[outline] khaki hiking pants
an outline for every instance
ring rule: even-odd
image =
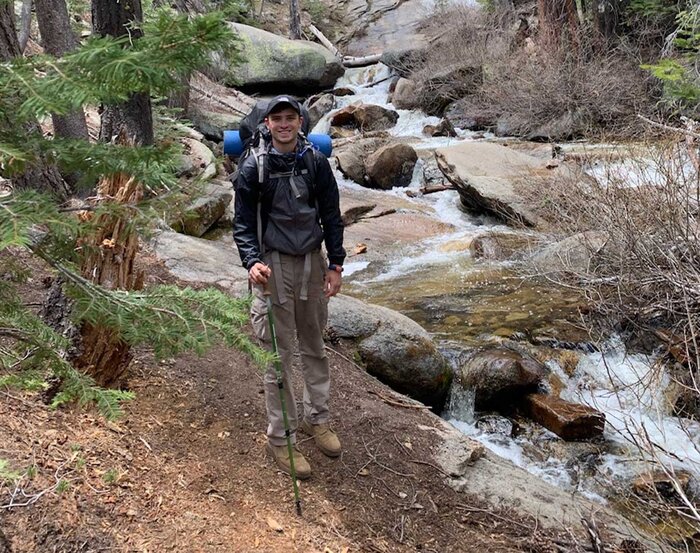
[[[297,411],[291,379],[295,337],[298,341],[304,384],[303,398],[304,416],[311,424],[328,423],[329,415],[328,404],[330,384],[329,363],[324,349],[323,334],[327,320],[327,300],[323,293],[323,286],[326,263],[321,251],[314,251],[308,256],[294,256],[272,252],[267,253],[263,260],[273,271],[268,283],[273,305],[273,315],[279,355],[282,367],[285,403],[293,442],[298,424]],[[275,369],[271,366],[264,375],[264,387],[268,419],[267,437],[270,443],[276,446],[285,445],[285,432]],[[258,338],[271,348],[266,299],[261,286],[254,286],[251,313],[252,325]],[[307,299],[302,299],[302,288],[306,289]],[[308,286],[303,286],[306,279]]]

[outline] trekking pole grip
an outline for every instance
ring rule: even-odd
[[[266,297],[266,298],[271,296],[272,294],[271,289],[270,291],[269,281],[263,285],[263,296]]]

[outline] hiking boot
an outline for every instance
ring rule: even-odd
[[[282,446],[274,446],[268,442],[267,449],[271,454],[278,468],[287,474],[291,474],[291,468],[289,460],[288,449],[286,445]],[[308,479],[311,475],[311,467],[300,451],[294,445],[292,449],[296,476],[300,480]]]
[[[338,457],[341,453],[341,445],[337,436],[330,427],[329,423],[324,423],[313,425],[304,418],[300,428],[303,432],[313,437],[316,444],[321,451],[326,455],[330,457]]]

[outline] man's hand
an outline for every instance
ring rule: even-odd
[[[340,290],[342,282],[342,276],[339,272],[332,270],[327,270],[325,274],[324,285],[324,290],[325,296],[329,298],[335,296]]]
[[[253,285],[263,285],[267,284],[268,280],[271,275],[271,268],[260,262],[258,262],[253,265],[249,271],[249,279]]]

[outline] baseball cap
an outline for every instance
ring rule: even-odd
[[[280,107],[285,105],[291,108],[299,114],[301,115],[301,108],[298,102],[294,98],[285,95],[281,95],[274,98],[270,101],[267,108],[265,113],[265,117],[275,111],[279,111]]]

